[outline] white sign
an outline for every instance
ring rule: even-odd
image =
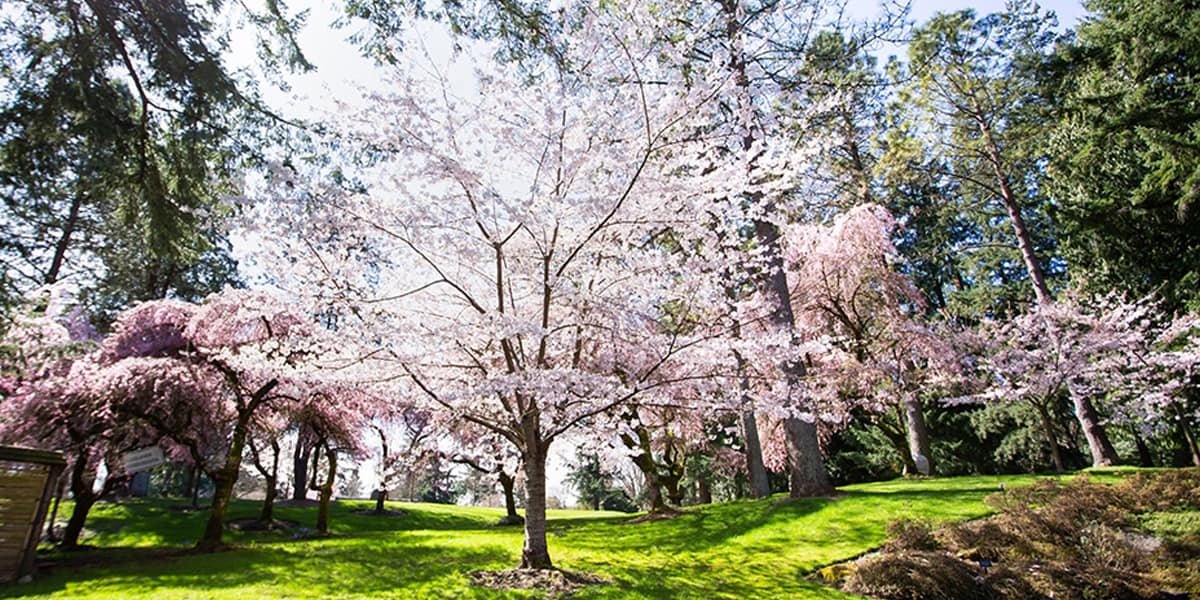
[[[165,460],[162,449],[156,446],[149,447],[124,453],[122,455],[122,459],[125,469],[128,473],[134,473],[147,470],[162,464]]]

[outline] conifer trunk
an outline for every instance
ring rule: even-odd
[[[912,463],[918,475],[930,476],[935,472],[931,452],[929,435],[920,400],[914,397],[909,397],[904,400],[905,418],[908,448]]]

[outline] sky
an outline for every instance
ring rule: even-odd
[[[289,77],[290,91],[283,91],[264,84],[260,90],[268,104],[288,118],[311,118],[334,108],[334,99],[351,104],[362,101],[361,88],[381,91],[386,82],[372,62],[362,57],[347,38],[353,30],[335,28],[330,25],[337,17],[332,3],[315,0],[294,0],[287,4],[292,11],[309,10],[307,24],[298,37],[298,41],[307,58],[316,68],[313,72]],[[1002,10],[1005,0],[949,1],[912,0],[909,19],[917,24],[923,22],[936,13],[972,8],[980,15]],[[575,502],[575,493],[562,482],[574,453],[574,443],[560,443],[552,451],[548,468],[548,493],[570,504]],[[450,40],[435,27],[421,28],[423,47],[410,47],[408,51],[428,53],[435,64],[448,64],[452,56]],[[253,35],[247,31],[232,38],[231,67],[251,69],[256,62]],[[1073,27],[1086,12],[1077,0],[1046,0],[1041,6],[1056,13],[1062,29]],[[849,0],[847,15],[854,20],[865,20],[881,14],[879,0]],[[369,490],[375,483],[369,460],[359,474]],[[883,59],[890,55],[903,53],[903,45],[881,47],[876,53]],[[254,245],[251,240],[235,240],[234,252],[247,251]]]

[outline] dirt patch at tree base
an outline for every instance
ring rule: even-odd
[[[209,505],[199,505],[195,506],[188,504],[177,504],[167,507],[172,511],[189,513],[209,510],[212,507]]]
[[[262,521],[256,518],[241,518],[227,521],[227,527],[233,530],[246,532],[267,531],[283,531],[290,530],[300,525],[297,521],[281,519],[273,519],[268,522]]]
[[[369,509],[356,509],[350,512],[356,515],[379,517],[401,517],[407,515],[406,511],[386,508],[382,511],[378,511],[372,508]]]
[[[611,583],[611,581],[592,574],[555,569],[532,569],[518,568],[502,571],[475,571],[471,573],[471,583],[475,585],[501,591],[520,589],[538,590],[546,593],[549,598],[561,598],[576,592],[589,585],[599,585]]]
[[[319,501],[310,499],[294,500],[289,499],[276,502],[275,506],[280,507],[311,507],[319,505]]]
[[[636,524],[654,522],[675,519],[685,514],[684,511],[669,508],[667,509],[648,513],[639,517],[633,518],[626,521],[625,524]]]
[[[503,526],[524,525],[525,521],[524,518],[518,515],[516,516],[507,516],[508,515],[499,519],[495,525],[498,526]]]

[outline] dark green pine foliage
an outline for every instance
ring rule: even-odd
[[[240,83],[220,60],[229,38],[217,25],[222,2],[111,0],[28,0],[6,4],[0,19],[0,220],[6,233],[0,243],[3,289],[10,296],[70,277],[102,310],[118,308],[133,301],[169,295],[196,297],[229,282],[233,269],[221,224],[228,211],[220,200],[265,142],[267,132],[278,125],[255,98],[253,85]],[[262,14],[242,14],[260,27],[262,56],[270,63],[307,67],[289,35],[299,22],[285,18],[283,5],[272,1]]]
[[[1061,83],[1065,104],[1055,137],[1054,190],[1062,207],[1058,217],[1063,233],[1063,245],[1073,271],[1087,285],[1099,291],[1115,289],[1136,295],[1159,292],[1172,308],[1200,309],[1200,2],[1193,0],[1091,0],[1085,4],[1093,14],[1079,27],[1076,41],[1060,48],[1058,70],[1048,74]]]
[[[1001,12],[980,17],[970,10],[939,14],[917,29],[909,49],[909,63],[888,66],[898,85],[881,139],[884,150],[877,168],[888,188],[889,204],[910,230],[900,247],[915,263],[913,276],[933,302],[962,317],[1001,316],[1019,310],[1033,299],[1048,300],[1065,272],[1050,218],[1054,204],[1043,188],[1048,149],[1045,143],[1046,123],[1052,119],[1056,98],[1048,94],[1041,76],[1056,39],[1054,17],[1029,2],[1012,2]]]

